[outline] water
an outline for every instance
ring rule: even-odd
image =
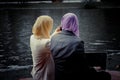
[[[74,4],[70,3],[72,4],[35,4],[15,5],[6,5],[1,7],[0,10],[0,75],[4,77],[0,78],[3,79],[7,72],[7,76],[9,72],[9,70],[13,72],[13,76],[15,77],[24,76],[20,73],[26,73],[23,75],[30,76],[30,72],[32,63],[31,53],[29,45],[30,36],[32,33],[32,27],[37,17],[41,15],[48,15],[52,17],[54,21],[54,24],[53,29],[51,33],[55,30],[56,27],[60,24],[61,18],[64,14],[70,12],[75,13],[78,17],[79,20],[80,34],[81,39],[85,42],[85,52],[88,53],[105,53],[108,55],[107,58],[107,68],[110,69],[116,69],[116,65],[120,65],[120,58],[119,54],[120,50],[120,37],[119,33],[120,29],[119,24],[120,26],[120,13],[120,9],[119,8],[115,9],[110,8],[106,9],[106,8],[101,9],[97,8],[91,9],[85,9],[80,7],[82,6],[78,4]],[[19,72],[19,74],[15,76],[15,72]],[[10,66],[14,66],[14,68],[8,67]],[[25,67],[28,66],[30,67]]]

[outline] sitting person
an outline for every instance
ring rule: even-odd
[[[106,80],[110,80],[110,76],[109,73],[103,72],[97,72],[94,68],[90,68],[87,64],[85,55],[84,50],[84,43],[81,39],[79,33],[79,24],[78,19],[76,15],[72,13],[69,13],[65,14],[62,18],[60,27],[62,28],[58,28],[59,33],[53,36],[52,36],[51,40],[50,49],[52,53],[54,59],[55,65],[55,80],[81,80],[79,79],[83,78],[83,80],[88,80],[88,77],[91,80],[99,80],[97,79]]]
[[[43,16],[39,16],[34,24],[32,29],[32,33],[33,33],[30,38],[30,46],[32,54],[33,66],[31,74],[32,74],[33,80],[54,80],[54,63],[53,58],[51,52],[49,48],[49,43],[50,39],[51,35],[50,37],[50,32],[53,26],[53,20],[50,16],[44,15]]]

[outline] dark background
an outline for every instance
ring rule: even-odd
[[[38,2],[38,3],[34,2],[30,3],[31,0],[27,1],[21,1],[13,0],[10,2],[6,0],[2,1],[2,0],[0,2],[0,78],[4,80],[7,80],[5,77],[6,75],[10,78],[8,79],[11,80],[11,78],[15,77],[15,79],[22,76],[23,77],[30,77],[30,73],[32,65],[32,60],[31,53],[29,45],[29,43],[32,27],[37,17],[41,15],[47,15],[51,16],[54,20],[54,25],[53,29],[51,33],[55,30],[56,27],[60,24],[61,18],[64,14],[70,12],[75,13],[78,17],[79,20],[80,34],[81,39],[85,42],[85,50],[86,54],[92,53],[98,54],[103,53],[107,54],[106,63],[106,69],[115,70],[120,70],[120,66],[119,68],[120,62],[120,9],[119,0],[101,0],[101,2],[92,2],[92,0],[91,0],[87,2],[67,3],[63,3],[59,2],[55,3]],[[15,73],[18,72],[18,74]]]

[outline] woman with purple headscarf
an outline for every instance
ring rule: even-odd
[[[56,29],[58,33],[59,34],[57,34],[53,36],[52,35],[50,49],[52,53],[54,59],[55,65],[55,80],[82,80],[80,79],[86,80],[90,79],[95,80],[110,80],[110,76],[109,73],[103,72],[98,72],[93,68],[91,68],[87,65],[85,57],[84,48],[84,42],[80,39],[79,32],[79,22],[77,16],[73,13],[68,13],[64,15],[61,20],[61,26],[60,24],[61,30],[60,32],[60,28]],[[84,77],[85,76],[87,77]]]
[[[79,74],[80,75],[83,75],[84,73],[82,72],[86,72],[86,64],[84,60],[84,44],[82,40],[80,39],[79,32],[79,24],[78,19],[76,15],[72,13],[68,13],[66,14],[62,17],[61,24],[62,31],[55,35],[51,38],[51,43],[50,48],[54,58],[55,64],[55,80],[76,80],[80,78]]]
[[[61,26],[63,30],[65,30],[73,32],[75,35],[76,36],[80,37],[79,36],[79,24],[78,19],[76,15],[72,13],[68,13],[64,15],[61,22]]]

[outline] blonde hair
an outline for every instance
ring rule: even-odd
[[[33,35],[38,38],[50,38],[50,32],[52,28],[53,24],[53,19],[49,16],[45,15],[43,16],[39,16],[33,26],[32,31]]]

